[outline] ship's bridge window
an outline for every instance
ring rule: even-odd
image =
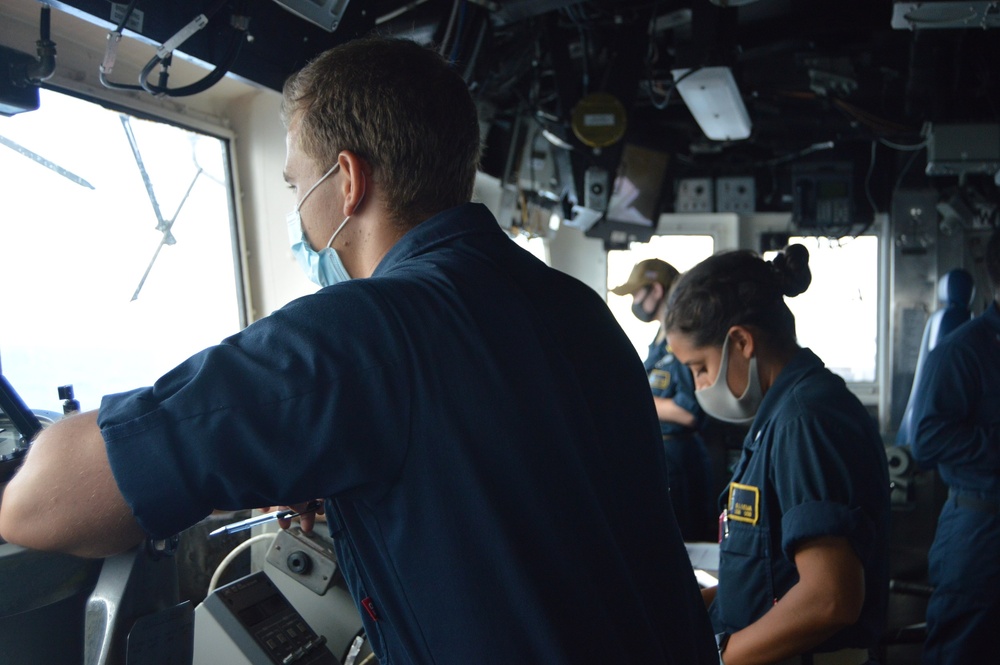
[[[683,273],[715,252],[716,239],[713,235],[685,234],[665,235],[655,235],[646,243],[633,242],[627,250],[609,250],[607,258],[607,298],[608,306],[636,349],[641,359],[647,356],[649,347],[659,328],[659,322],[642,323],[632,313],[631,308],[633,300],[631,295],[617,296],[609,290],[625,282],[636,263],[649,258],[658,258],[670,264]]]
[[[800,243],[808,249],[812,281],[807,291],[793,298],[785,299],[794,316],[799,344],[813,350],[831,370],[842,376],[861,397],[874,397],[877,365],[879,260],[879,239],[875,234],[837,239],[821,237],[794,236],[789,238],[788,244]],[[764,252],[764,258],[774,258],[775,252]]]
[[[245,322],[228,142],[223,138],[110,109],[87,100],[49,90],[41,90],[39,110],[0,119],[0,169],[4,183],[0,206],[0,358],[3,374],[31,409],[58,410],[58,386],[71,384],[83,409],[98,408],[102,395],[148,384],[191,354],[239,330]]]

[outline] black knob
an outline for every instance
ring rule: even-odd
[[[58,386],[58,392],[59,398],[63,400],[63,410],[64,414],[69,414],[77,412],[80,410],[80,403],[74,397],[73,385],[66,385],[64,386]]]
[[[286,562],[289,570],[294,573],[304,575],[310,571],[312,564],[310,557],[303,551],[295,550],[287,558]]]

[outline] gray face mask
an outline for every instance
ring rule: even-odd
[[[722,357],[718,375],[712,385],[704,389],[696,390],[695,395],[696,399],[707,414],[721,421],[737,424],[752,424],[763,398],[760,382],[756,356],[752,357],[749,362],[748,383],[745,392],[739,397],[734,396],[728,386],[727,377],[729,358],[728,346],[729,340],[728,335],[722,349]]]

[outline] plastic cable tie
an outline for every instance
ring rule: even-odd
[[[108,33],[106,48],[103,60],[101,66],[101,71],[106,74],[110,74],[114,67],[116,61],[118,46],[122,38],[121,33],[112,31]]]
[[[173,36],[166,41],[157,49],[156,54],[159,59],[164,59],[173,51],[182,44],[195,33],[207,25],[208,19],[204,14],[200,14]]]

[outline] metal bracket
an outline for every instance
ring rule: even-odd
[[[331,543],[315,535],[303,533],[298,526],[280,531],[267,552],[266,561],[294,579],[318,595],[324,595],[336,580],[338,571],[336,554]]]

